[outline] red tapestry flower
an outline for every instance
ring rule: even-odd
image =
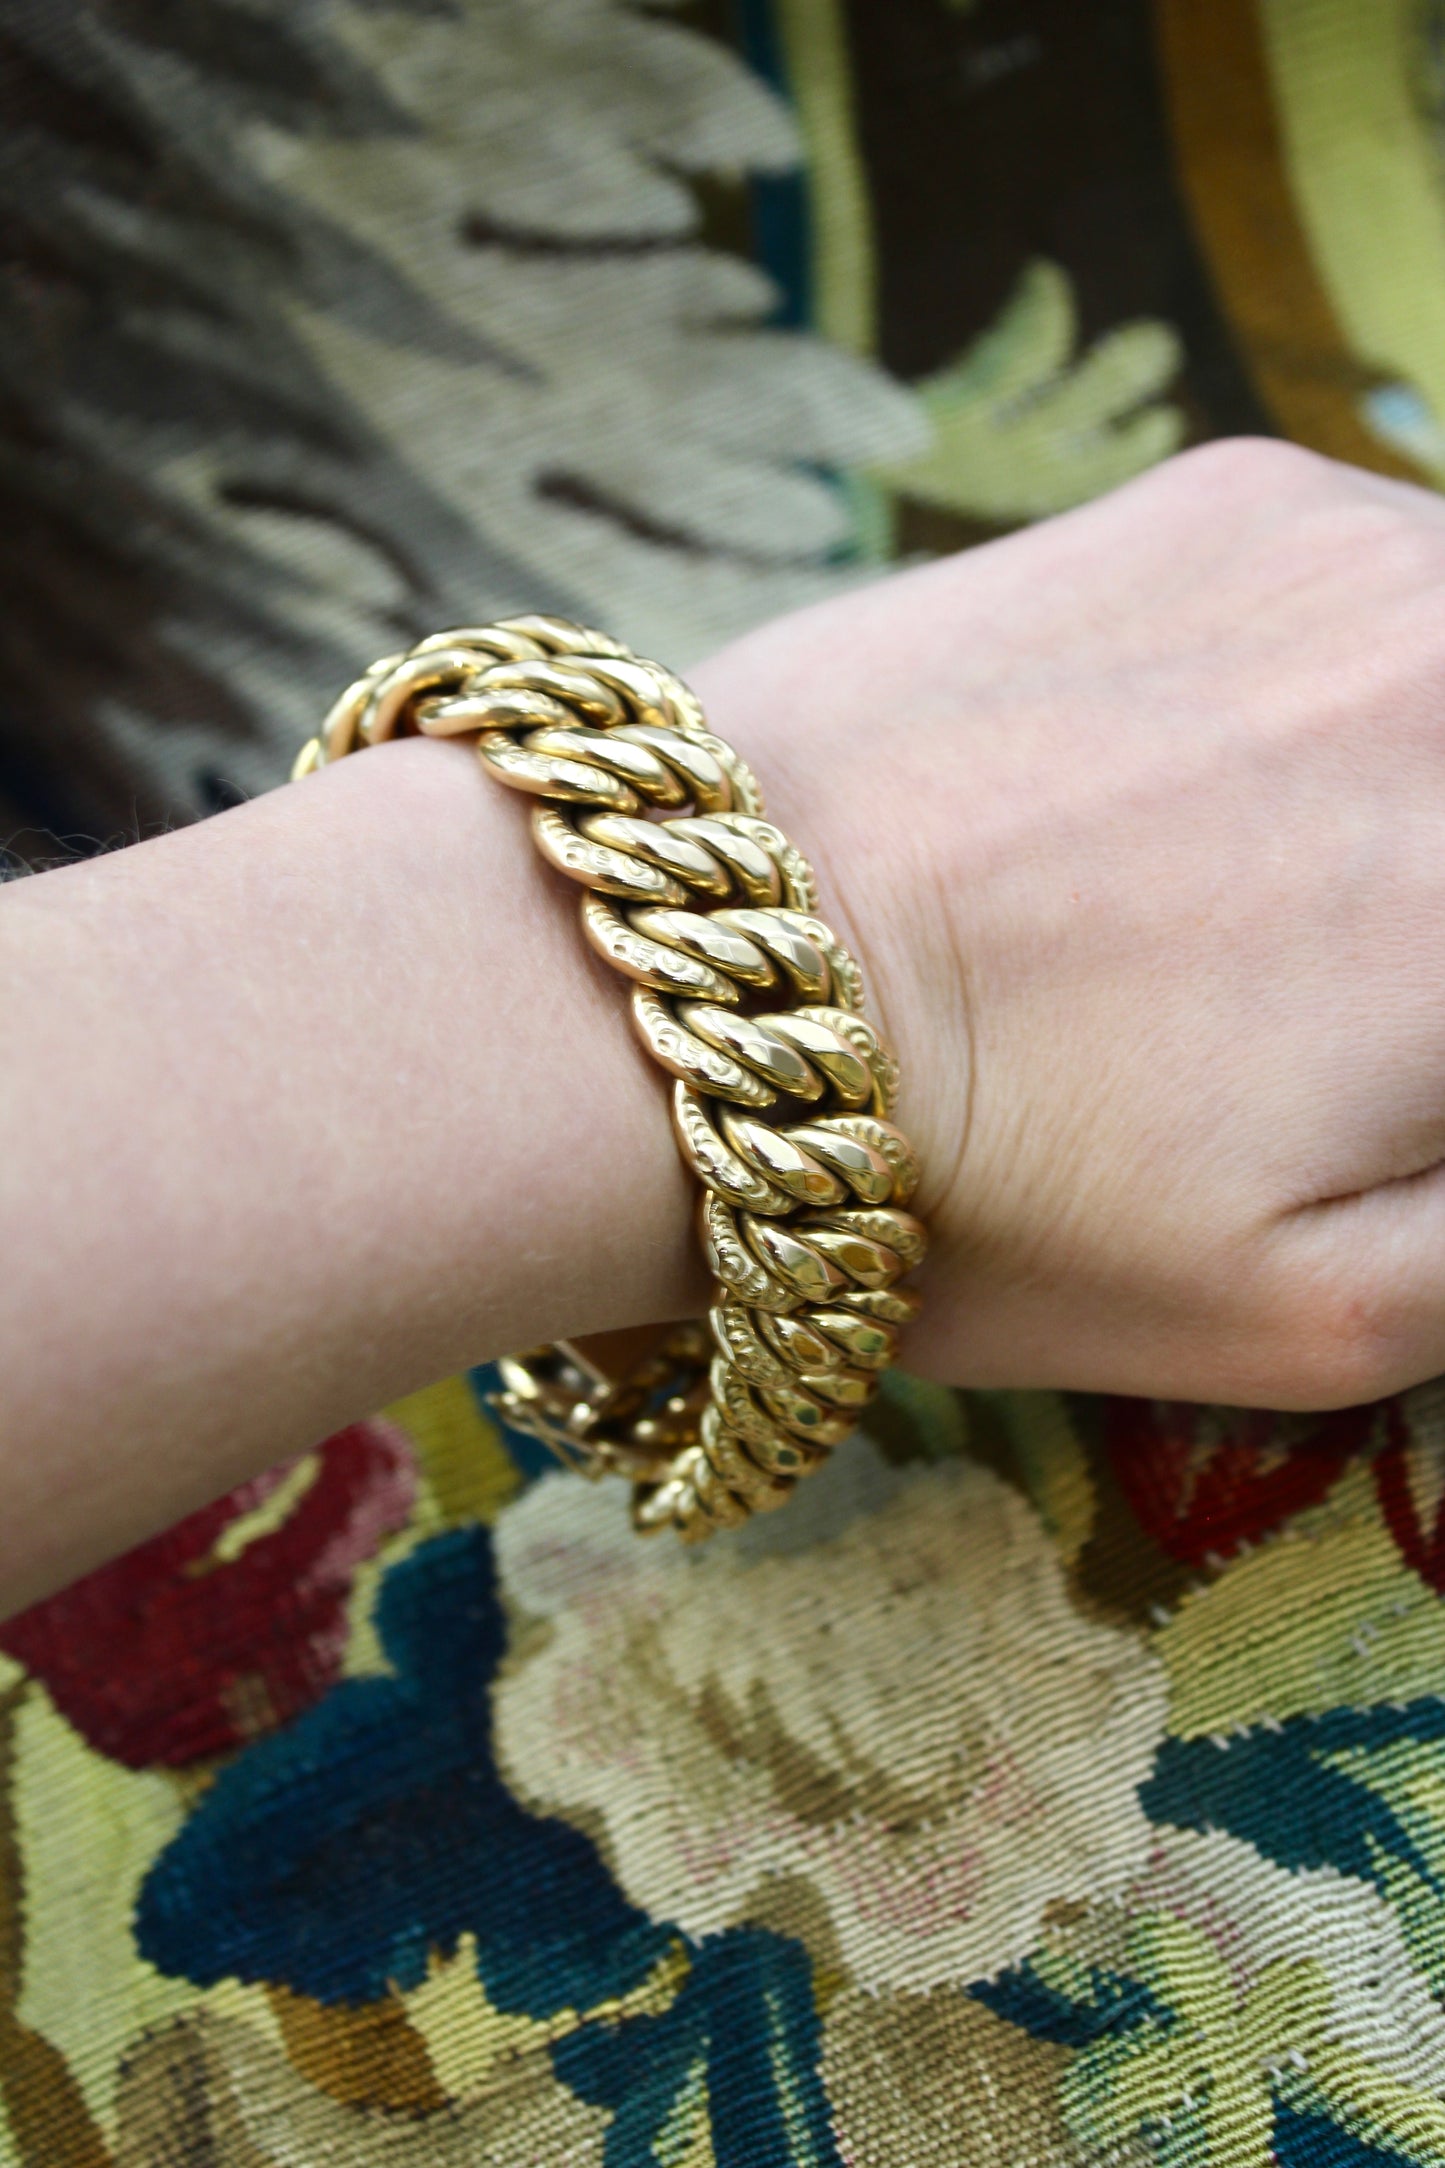
[[[1413,1421],[1398,1398],[1385,1405],[1385,1442],[1374,1463],[1375,1488],[1386,1524],[1404,1560],[1434,1589],[1445,1594],[1445,1440],[1435,1408],[1435,1422]]]
[[[345,1605],[356,1567],[408,1518],[415,1482],[411,1443],[397,1425],[375,1419],[339,1431],[302,1464],[269,1472],[0,1627],[0,1646],[44,1682],[57,1706],[94,1748],[129,1767],[182,1766],[223,1752],[282,1725],[318,1698],[337,1678],[346,1637]],[[242,1524],[286,1485],[304,1485],[278,1525],[249,1531]]]
[[[1245,1543],[1259,1539],[1326,1495],[1348,1459],[1368,1442],[1378,1411],[1372,1406],[1303,1418],[1260,1410],[1219,1409],[1191,1404],[1116,1398],[1104,1402],[1104,1441],[1113,1473],[1139,1523],[1170,1556],[1190,1566],[1233,1556]]]

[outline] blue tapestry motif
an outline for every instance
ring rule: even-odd
[[[970,1991],[974,1998],[1001,2018],[1040,2039],[1080,2049],[1166,2013],[1146,1985],[1093,1967],[1089,1968],[1090,1999],[1075,2001],[1047,1982],[1027,1963],[1000,1974],[995,1980],[975,1984]]]
[[[224,1772],[150,1872],[141,1892],[136,1919],[137,1946],[158,1969],[208,1985],[227,1977],[281,1983],[323,2002],[362,2002],[423,1981],[430,1951],[451,1952],[464,1931],[477,1937],[479,1973],[498,2007],[543,2018],[568,2005],[583,2008],[634,1987],[679,1939],[671,1928],[653,1925],[620,1894],[589,1841],[564,1823],[527,1814],[504,1788],[493,1759],[489,1691],[505,1636],[487,1531],[471,1527],[433,1539],[387,1576],[378,1603],[378,1634],[397,1676],[344,1682],[287,1732],[258,1743]]]
[[[1331,2120],[1276,2105],[1272,2134],[1272,2148],[1276,2168],[1410,2168],[1400,2154],[1369,2147]]]
[[[1146,1812],[1156,1821],[1199,1830],[1221,1828],[1254,1844],[1259,1851],[1291,1870],[1327,1866],[1384,1888],[1386,1862],[1401,1861],[1438,1889],[1432,1865],[1388,1799],[1365,1778],[1370,1753],[1409,1744],[1438,1747],[1445,1765],[1445,1703],[1435,1698],[1401,1707],[1381,1706],[1361,1711],[1341,1708],[1318,1718],[1292,1718],[1274,1729],[1255,1729],[1218,1745],[1213,1739],[1167,1739],[1139,1796]]]
[[[605,2168],[651,2168],[664,2155],[658,2146],[690,2088],[703,2085],[711,2114],[712,2154],[718,2168],[842,2168],[818,2071],[819,2028],[808,1961],[800,1946],[769,1931],[740,1929],[696,1946],[688,1979],[673,2005],[662,2016],[632,2019],[622,2025],[591,2025],[557,2042],[552,2053],[558,2074],[580,2097],[614,2112],[605,2150]]]

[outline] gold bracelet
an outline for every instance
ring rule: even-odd
[[[490,775],[537,798],[532,832],[545,859],[583,886],[582,921],[589,942],[633,983],[632,1015],[647,1050],[673,1078],[673,1119],[682,1155],[702,1183],[701,1238],[717,1286],[709,1318],[652,1334],[642,1359],[617,1361],[607,1341],[560,1343],[503,1360],[501,1415],[589,1473],[618,1472],[633,1481],[633,1522],[644,1533],[670,1526],[692,1541],[778,1506],[851,1430],[895,1356],[899,1328],[917,1312],[917,1295],[894,1284],[924,1255],[926,1230],[905,1208],[919,1180],[915,1153],[893,1121],[898,1067],[865,1019],[859,967],[818,916],[813,872],[792,843],[766,819],[758,783],[732,748],[708,731],[698,700],[677,677],[600,633],[537,614],[439,634],[377,663],[342,695],[292,771],[299,778],[354,751],[403,734],[470,739]]]

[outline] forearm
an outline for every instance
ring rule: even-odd
[[[0,1193],[0,1489],[0,1607],[11,1609],[200,1502],[409,1389],[515,1346],[698,1310],[706,1289],[658,1079],[634,1042],[618,984],[586,950],[560,880],[535,858],[524,813],[461,749],[416,743],[377,751],[207,824],[1,892]]]

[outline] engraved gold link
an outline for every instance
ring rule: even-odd
[[[644,907],[631,915],[631,924],[642,933],[717,967],[742,987],[763,991],[776,985],[778,975],[769,957],[755,942],[721,922],[725,914]]]
[[[640,1037],[653,1056],[667,1071],[704,1091],[757,1108],[773,1105],[778,1095],[750,1069],[684,1028],[663,1001],[649,990],[638,986],[632,995],[632,1012]]]
[[[672,1106],[675,1130],[684,1159],[701,1181],[731,1204],[768,1215],[795,1211],[797,1201],[785,1191],[775,1187],[729,1148],[713,1123],[704,1098],[680,1080],[674,1086]]]
[[[812,1472],[821,1458],[821,1445],[814,1448],[763,1407],[745,1378],[723,1355],[717,1355],[711,1367],[710,1380],[714,1399],[724,1421],[743,1442],[749,1456],[770,1476],[795,1477]],[[844,1424],[841,1435],[853,1426]]]
[[[801,1144],[806,1131],[777,1129],[722,1110],[721,1123],[723,1135],[739,1157],[788,1193],[791,1201],[815,1208],[843,1201],[846,1191],[842,1182]]]
[[[733,748],[704,729],[696,734],[694,742],[718,762],[728,777],[732,792],[732,810],[750,817],[761,818],[765,810],[763,794],[754,774]],[[699,810],[711,810],[699,802]]]
[[[861,1203],[873,1206],[893,1202],[905,1206],[916,1189],[919,1176],[918,1162],[904,1134],[892,1125],[862,1114],[821,1120],[792,1132],[793,1140],[845,1181]]]
[[[609,804],[623,814],[635,813],[641,802],[631,787],[607,771],[575,759],[532,751],[502,731],[487,729],[478,738],[476,750],[483,765],[498,779],[525,791],[566,802]]]
[[[927,1232],[921,1221],[909,1213],[895,1208],[869,1208],[847,1207],[830,1212],[827,1216],[827,1225],[868,1238],[886,1246],[900,1257],[906,1270],[911,1269],[921,1262],[927,1250]]]
[[[632,1475],[634,1526],[696,1542],[788,1501],[799,1477],[821,1466],[875,1392],[919,1301],[896,1281],[924,1255],[926,1231],[906,1208],[920,1178],[912,1146],[892,1121],[898,1067],[863,1015],[862,973],[818,912],[813,872],[790,839],[767,818],[758,781],[730,745],[709,731],[696,697],[680,679],[599,632],[545,613],[437,634],[378,663],[346,689],[296,760],[297,777],[397,735],[457,737],[472,743],[490,776],[537,799],[531,826],[541,855],[580,887],[587,940],[632,986],[633,1021],[651,1056],[673,1076],[672,1117],[681,1152],[702,1186],[699,1231],[718,1288],[708,1322],[674,1330],[663,1347],[618,1386],[614,1418],[611,1386],[569,1345],[507,1359],[505,1409],[570,1458]]]
[[[747,1308],[739,1303],[727,1301],[714,1306],[708,1316],[714,1340],[722,1354],[753,1384],[778,1387],[787,1385],[795,1372],[764,1341]]]
[[[721,1197],[714,1193],[706,1193],[702,1201],[701,1220],[704,1251],[713,1274],[728,1291],[754,1307],[782,1313],[797,1308],[802,1298],[789,1283],[768,1271],[742,1240],[735,1217]]]
[[[671,821],[652,822],[641,818],[602,812],[583,816],[578,824],[581,833],[599,843],[662,869],[689,888],[722,899],[731,893],[733,884],[729,868],[686,831],[683,823]]]
[[[554,659],[541,661],[496,663],[481,671],[474,682],[478,692],[515,691],[526,700],[538,694],[550,697],[602,731],[626,723],[629,713],[620,692],[585,665]]]
[[[688,891],[654,865],[582,836],[564,817],[549,806],[539,806],[533,814],[533,835],[542,853],[560,872],[605,894],[670,903],[685,902]]]
[[[593,891],[583,898],[582,922],[590,944],[612,967],[656,990],[702,998],[715,1002],[734,1002],[740,997],[735,983],[685,951],[670,947],[641,933]]]
[[[829,966],[831,985],[829,997],[834,1005],[854,1013],[861,1012],[865,1004],[864,988],[861,970],[849,951],[840,943],[830,927],[812,913],[786,908],[778,914],[823,954]]]
[[[813,1309],[803,1309],[789,1316],[759,1313],[754,1321],[760,1337],[784,1359],[791,1373],[798,1375],[843,1368],[845,1360],[843,1353],[820,1328],[820,1319],[837,1313]]]
[[[751,1512],[770,1512],[787,1503],[795,1487],[795,1479],[770,1475],[753,1460],[741,1438],[724,1422],[716,1403],[710,1403],[704,1410],[701,1422],[701,1441],[706,1458],[728,1487],[748,1505]]]
[[[768,1015],[750,1017],[686,1000],[678,1004],[677,1015],[680,1025],[719,1050],[731,1053],[782,1093],[811,1103],[823,1097],[826,1089],[824,1078],[804,1060],[784,1028],[790,1019]]]
[[[570,724],[531,729],[523,742],[528,751],[579,759],[611,772],[631,785],[640,797],[655,805],[672,806],[685,801],[686,789],[678,775],[651,748],[635,742],[620,730],[604,732]]]

